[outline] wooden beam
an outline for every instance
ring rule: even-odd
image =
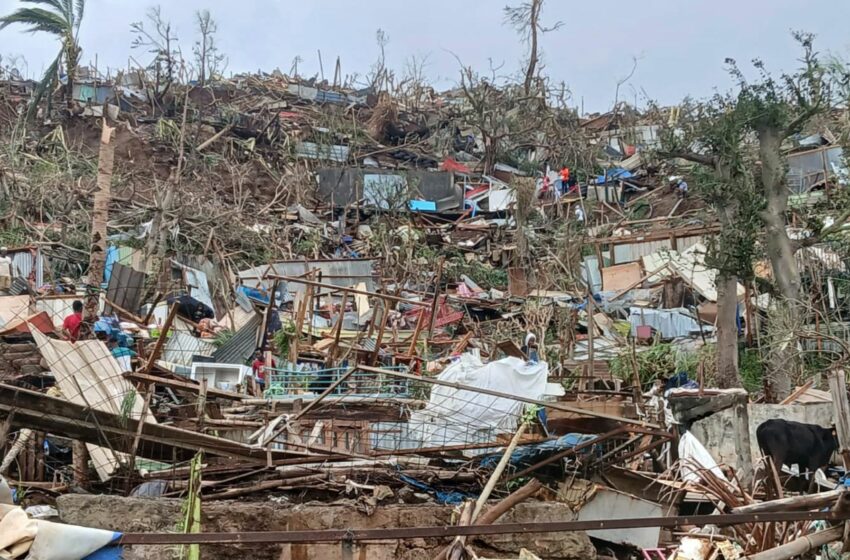
[[[129,318],[135,322],[142,325],[146,325],[145,318],[141,317],[130,311],[125,309],[108,299],[109,298],[103,297],[106,304],[115,310]]]
[[[269,275],[268,278],[278,279],[290,282],[294,282],[321,288],[327,289],[333,292],[346,291],[350,293],[364,295],[390,301],[418,306],[429,306],[431,302],[425,302],[413,300],[391,295],[372,292],[350,288],[336,286],[290,276],[273,275]]]
[[[440,285],[444,263],[444,258],[441,258],[437,270],[435,277],[434,294],[434,298],[431,307],[431,313],[429,321],[429,326],[427,339],[430,340],[432,336],[436,321],[437,315],[437,306],[439,305],[440,293]]]
[[[178,307],[176,303],[174,303],[171,308],[158,338],[146,364],[142,370],[145,373],[149,373],[156,362],[167,340],[167,336],[177,312]]]
[[[345,290],[343,294],[337,325],[335,325],[334,339],[333,344],[329,350],[328,355],[332,363],[336,364],[336,358],[338,351],[345,314],[345,310],[349,296],[349,291]]]
[[[845,373],[843,369],[839,368],[829,372],[829,387],[833,403],[836,434],[839,445],[838,452],[842,456],[845,469],[850,469],[850,405],[847,398]]]
[[[745,505],[732,508],[731,513],[761,513],[766,512],[817,509],[832,505],[836,502],[841,495],[848,490],[843,489],[835,490],[813,494],[803,495]]]

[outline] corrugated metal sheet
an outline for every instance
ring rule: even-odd
[[[319,160],[328,160],[340,163],[344,163],[349,160],[350,148],[344,145],[322,145],[311,142],[299,142],[296,146],[296,155],[303,158]]]
[[[184,265],[183,270],[185,284],[189,288],[189,292],[192,297],[208,306],[211,309],[215,309],[213,302],[209,284],[206,273],[200,270],[185,266]]]
[[[270,274],[284,276],[301,276],[312,270],[319,269],[323,277],[322,282],[328,284],[341,287],[351,287],[361,282],[365,283],[367,291],[374,291],[373,269],[378,261],[374,259],[340,259],[332,260],[294,261],[276,263],[270,266],[266,265],[239,272],[239,276],[245,286],[254,288],[262,286],[265,290],[270,288],[271,281],[261,281],[262,278]],[[299,294],[304,285],[292,282],[288,287],[288,291]]]
[[[130,267],[115,262],[112,267],[112,271],[107,289],[107,299],[122,308],[136,314],[140,306],[145,284],[147,278],[145,274]],[[107,304],[104,312],[109,315],[114,313],[113,308]]]
[[[198,338],[185,331],[174,331],[169,337],[163,353],[164,359],[168,362],[186,366],[191,366],[195,355],[212,356],[216,350],[216,346],[209,340]]]
[[[33,274],[36,286],[42,286],[44,283],[44,258],[39,247],[35,249],[18,251],[14,252],[10,251],[9,254],[17,271],[17,275],[24,278],[30,278]]]
[[[233,337],[220,347],[213,354],[213,358],[217,363],[244,364],[251,356],[256,348],[257,333],[261,326],[262,318],[259,314],[254,314],[254,316],[240,329],[235,333]]]
[[[665,249],[670,250],[672,246],[669,239],[663,239],[661,240],[618,245],[613,246],[613,260],[612,264],[621,264],[640,260],[643,257]],[[692,237],[679,238],[676,240],[678,251],[683,251],[688,248],[704,241],[704,237],[700,236],[690,236]]]

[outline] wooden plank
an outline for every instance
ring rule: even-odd
[[[48,432],[100,446],[109,445],[114,452],[129,452],[139,424],[138,419],[128,418],[33,391],[0,383],[0,414],[15,410],[12,426],[19,428],[26,427],[34,430]],[[266,464],[266,450],[224,439],[166,425],[143,422],[137,456],[160,461],[190,460],[201,448],[205,453],[260,464]],[[273,450],[274,459],[282,459],[305,455],[289,451]]]
[[[158,338],[146,364],[142,370],[145,373],[149,373],[158,359],[167,340],[167,335],[177,313],[178,306],[175,302],[171,308]]]
[[[642,275],[642,270],[639,262],[634,262],[603,268],[601,269],[602,277],[603,290],[608,291],[619,291],[631,289],[641,281]]]
[[[845,469],[850,469],[850,405],[847,398],[845,373],[843,369],[839,368],[829,372],[829,386],[831,395],[832,395],[836,435],[839,445],[838,452],[842,456]]]

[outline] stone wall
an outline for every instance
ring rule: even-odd
[[[761,457],[756,437],[756,430],[760,424],[769,419],[783,419],[829,427],[833,421],[832,403],[825,403],[788,405],[750,403],[748,407],[751,450],[754,465]],[[733,409],[727,409],[694,423],[691,431],[709,451],[718,462],[727,464],[734,468],[738,467],[737,455],[735,451],[735,419]]]
[[[380,504],[371,516],[363,513],[354,501],[332,504],[313,503],[294,505],[282,501],[242,502],[207,502],[203,506],[202,531],[209,532],[321,530],[347,528],[364,529],[427,526],[454,524],[451,507],[427,504],[418,505]],[[446,539],[410,539],[403,541],[387,540],[356,544],[352,547],[337,543],[242,546],[202,546],[203,558],[251,560],[431,560],[447,543]],[[62,522],[123,532],[173,532],[180,518],[181,500],[157,498],[151,499],[71,494],[57,498],[57,506]],[[596,552],[587,535],[581,532],[568,533],[503,535],[485,536],[473,542],[475,549],[491,557],[516,556],[520,548],[527,548],[545,560],[595,560]],[[536,522],[574,519],[571,510],[563,503],[530,501],[519,505],[499,522]],[[135,546],[125,556],[125,560],[172,560],[174,550],[164,546]]]

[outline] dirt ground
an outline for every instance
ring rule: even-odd
[[[204,504],[202,526],[204,532],[224,531],[317,530],[321,529],[410,527],[451,524],[453,507],[437,505],[380,505],[371,516],[362,513],[354,500],[338,504],[311,503],[299,505],[271,501],[259,503],[233,502],[215,502]],[[412,539],[405,541],[388,540],[351,545],[341,543],[246,546],[210,546],[202,548],[202,557],[220,560],[349,560],[424,560],[433,558],[446,542],[440,539]],[[125,532],[173,532],[179,522],[181,501],[173,499],[152,499],[78,495],[71,494],[58,498],[57,507],[63,522]],[[584,533],[501,535],[488,536],[474,542],[475,549],[486,555],[498,557],[517,553],[522,548],[527,548],[545,560],[595,560],[596,553],[591,541]],[[554,502],[530,502],[518,506],[499,521],[504,523],[546,521],[573,518],[572,513],[566,505]],[[128,560],[171,560],[174,550],[165,546],[136,546],[125,556]]]

